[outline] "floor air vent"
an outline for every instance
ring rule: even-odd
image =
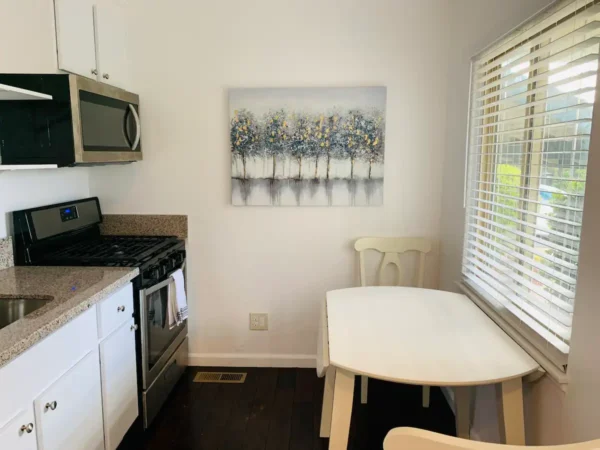
[[[194,382],[201,383],[244,383],[247,375],[247,373],[238,373],[216,372],[198,372],[194,378]]]

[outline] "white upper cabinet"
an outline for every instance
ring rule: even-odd
[[[93,0],[55,0],[56,31],[59,69],[98,80],[124,89],[131,90],[130,81],[129,61],[127,56],[128,32],[126,11],[119,7],[111,5],[95,5]]]
[[[93,5],[91,0],[55,0],[55,11],[58,65],[59,69],[95,79],[97,78],[97,70],[95,48]]]
[[[39,397],[35,401],[35,409],[38,437],[41,450],[104,450],[104,443],[101,390],[99,359],[98,351],[94,350],[51,386]]]
[[[125,11],[118,7],[105,5],[94,5],[94,12],[95,33],[96,51],[96,58],[98,70],[98,80],[105,82],[124,89],[128,89],[129,85],[129,62],[127,54],[127,43],[128,39],[126,17]]]

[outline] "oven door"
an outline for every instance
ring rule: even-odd
[[[149,288],[140,291],[141,346],[142,356],[142,378],[143,388],[148,390],[172,355],[187,336],[187,320],[175,327],[169,329],[168,318],[168,306],[172,290],[171,286],[175,281],[171,277]]]

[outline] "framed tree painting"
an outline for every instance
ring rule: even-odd
[[[232,201],[234,205],[305,206],[378,206],[383,204],[386,92],[386,87],[358,87],[354,88],[289,88],[267,89],[231,89],[229,95]]]

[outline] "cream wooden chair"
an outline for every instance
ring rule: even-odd
[[[367,286],[366,269],[366,265],[364,252],[368,250],[375,250],[383,254],[377,273],[377,282],[380,286],[383,282],[383,276],[385,268],[390,264],[395,266],[397,270],[397,285],[402,285],[404,280],[401,263],[399,255],[406,252],[417,251],[419,255],[416,281],[415,286],[420,287],[424,286],[425,264],[426,254],[430,252],[432,247],[432,242],[424,238],[360,238],[355,243],[355,250],[359,252],[360,272],[360,278],[361,286]],[[361,403],[366,405],[368,397],[368,376],[362,376],[361,381]],[[423,389],[422,399],[423,407],[429,407],[430,393],[430,386],[424,386]]]
[[[600,440],[597,440],[584,443],[555,446],[528,447],[494,444],[472,441],[448,436],[423,430],[408,428],[396,428],[389,432],[384,441],[384,450],[518,450],[526,448],[534,448],[537,450],[589,450],[600,449]]]

